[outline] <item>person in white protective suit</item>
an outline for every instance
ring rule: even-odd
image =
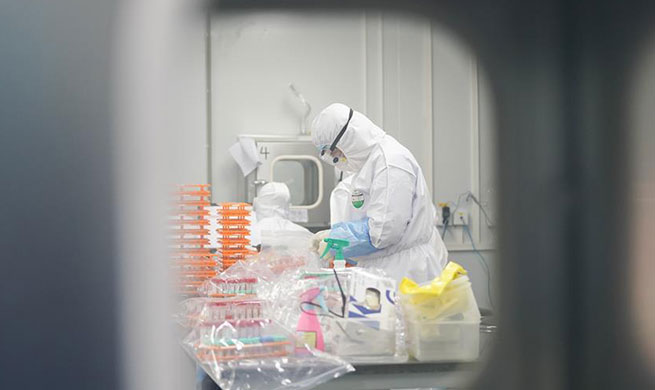
[[[277,182],[271,182],[262,186],[257,197],[253,200],[253,207],[255,212],[256,222],[253,224],[252,245],[261,245],[262,232],[269,231],[296,231],[310,233],[307,229],[290,221],[289,219],[290,193],[286,184]]]
[[[383,269],[392,277],[399,281],[406,276],[418,282],[428,281],[439,275],[446,263],[448,254],[434,223],[435,211],[427,185],[421,169],[411,152],[362,114],[342,104],[335,103],[323,110],[314,120],[312,126],[313,143],[318,147],[321,159],[343,171],[353,174],[336,187],[341,192],[331,195],[331,208],[339,208],[331,213],[344,221],[332,224],[331,230],[315,234],[315,240],[321,240],[326,237],[344,239],[351,243],[343,252],[345,257],[357,261],[359,266]]]
[[[351,197],[350,184],[351,186],[353,174],[349,172],[341,172],[342,177],[330,194],[330,224],[332,225],[349,220],[349,215],[348,208],[343,206],[350,202]]]

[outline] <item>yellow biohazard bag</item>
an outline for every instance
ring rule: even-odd
[[[421,321],[445,318],[467,311],[471,305],[472,293],[471,285],[465,269],[457,263],[449,262],[439,277],[424,285],[419,285],[411,279],[405,278],[401,281],[399,288],[401,303],[407,315],[413,320]]]

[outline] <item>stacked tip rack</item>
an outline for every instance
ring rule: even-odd
[[[218,257],[222,265],[224,270],[250,255],[256,254],[251,245],[250,238],[251,213],[252,207],[246,203],[222,203],[217,206],[211,208],[211,217],[216,218],[216,225],[214,225],[217,235],[217,239]]]
[[[170,221],[171,228],[169,237],[171,245],[172,259],[172,264],[176,277],[176,293],[185,296],[197,296],[197,289],[206,280],[216,276],[222,269],[220,258],[210,246],[211,224],[209,207],[211,194],[209,184],[193,184],[191,185],[179,185],[173,195],[173,209]]]

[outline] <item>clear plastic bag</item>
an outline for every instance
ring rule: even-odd
[[[296,329],[297,335],[310,346],[339,356],[353,363],[402,362],[407,360],[407,353],[405,347],[405,332],[401,309],[396,304],[395,294],[396,284],[394,280],[385,276],[382,271],[357,268],[350,268],[342,270],[325,270],[313,272],[299,272],[286,280],[279,280],[270,291],[267,299],[271,305],[271,312],[275,319],[292,329]]]
[[[312,240],[313,236],[311,233],[302,231],[262,231],[262,248],[260,253],[251,260],[255,268],[254,271],[263,274],[272,274],[272,278],[278,278],[282,273],[292,272],[299,269],[318,269],[320,266],[320,261],[317,255],[312,249]]]
[[[318,256],[314,253],[306,250],[298,249],[264,248],[257,258],[253,263],[253,266],[267,269],[262,273],[269,273],[273,275],[274,279],[285,273],[300,270],[319,269],[319,261]],[[254,272],[263,272],[256,270]]]
[[[283,274],[288,274],[300,270],[318,270],[321,264],[317,254],[311,248],[311,234],[306,232],[286,231],[262,231],[263,242],[261,252],[235,264],[223,273],[219,277],[258,277],[258,290],[265,284],[269,284],[277,282]]]
[[[354,370],[352,366],[340,358],[311,349],[297,339],[294,334],[273,320],[235,320],[237,321],[209,322],[196,326],[183,341],[183,346],[189,354],[212,378],[223,390],[247,390],[309,389]]]
[[[175,317],[178,323],[185,328],[192,328],[207,323],[212,323],[233,320],[251,320],[268,318],[267,302],[262,300],[256,299],[232,298],[228,299],[199,297],[187,299],[180,304],[180,308]]]
[[[231,271],[226,271],[214,278],[208,279],[202,283],[198,289],[198,294],[203,297],[223,298],[256,296],[257,290],[260,283],[260,278],[252,276],[247,276],[248,272],[240,272],[238,268]]]
[[[221,388],[228,390],[308,389],[354,370],[350,364],[340,358],[309,347],[296,336],[296,326],[288,327],[273,320],[273,303],[286,300],[284,289],[298,282],[305,282],[297,276],[318,268],[318,256],[309,249],[307,242],[284,235],[279,235],[276,245],[265,246],[262,252],[237,263],[216,277],[205,282],[198,290],[204,298],[188,299],[182,303],[177,319],[180,324],[191,329],[182,342],[185,349]]]

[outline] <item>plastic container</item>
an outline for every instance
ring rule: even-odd
[[[480,324],[481,316],[468,277],[460,275],[441,296],[435,299],[417,304],[412,304],[406,299],[401,299],[407,327],[407,342],[409,354],[419,361],[444,362],[463,362],[476,360],[479,356]]]
[[[475,361],[479,355],[479,320],[467,320],[415,321],[407,320],[407,333],[408,349],[411,356],[420,361],[445,362]]]

